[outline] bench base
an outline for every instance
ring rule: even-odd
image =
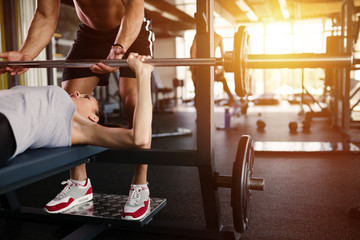
[[[102,194],[98,193],[94,193],[94,198],[90,201],[83,203],[72,208],[61,214],[71,215],[75,217],[78,216],[84,216],[93,218],[97,219],[97,222],[108,223],[114,224],[114,221],[118,222],[114,225],[120,224],[121,225],[126,224],[137,225],[138,227],[142,227],[152,220],[152,217],[162,209],[166,204],[166,199],[158,198],[150,198],[150,211],[143,219],[134,221],[124,220],[121,217],[123,209],[128,197],[127,195]]]
[[[40,220],[45,218],[48,219],[53,219],[57,218],[61,220],[80,222],[87,222],[108,224],[112,225],[129,226],[136,228],[140,228],[147,224],[152,220],[153,216],[166,206],[166,199],[158,198],[150,198],[150,211],[143,219],[134,221],[126,220],[122,220],[121,215],[122,211],[127,199],[128,195],[122,195],[106,194],[94,193],[94,198],[90,201],[78,205],[62,213],[56,214],[47,214],[44,210],[36,208],[22,207],[14,211],[6,209],[0,208],[0,216],[8,217],[37,219]]]

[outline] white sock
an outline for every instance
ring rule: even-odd
[[[86,180],[82,181],[75,180],[71,179],[71,181],[77,184],[84,186],[86,182]]]
[[[132,184],[133,186],[137,186],[141,187],[148,188],[148,184]]]

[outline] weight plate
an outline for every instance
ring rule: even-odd
[[[251,176],[252,178],[253,170],[255,156],[255,153],[253,144],[253,140],[251,138],[251,148],[249,150],[249,159],[248,159],[250,163]]]
[[[249,73],[249,69],[247,66],[247,61],[249,53],[250,47],[250,35],[246,32],[245,44],[243,48],[242,65],[243,69],[244,87],[246,94],[250,93],[251,87],[251,79]]]
[[[249,36],[246,29],[246,26],[239,26],[238,31],[234,34],[234,38],[233,61],[233,65],[235,84],[235,92],[239,97],[243,97],[247,95],[250,91],[250,80],[246,63],[247,63],[248,50]]]
[[[252,168],[254,160],[254,156],[253,141],[250,136],[245,135],[241,137],[239,142],[235,162],[234,160],[233,168],[231,196],[231,203],[233,210],[233,217],[234,227],[237,232],[243,233],[247,229],[249,221],[251,208],[251,192],[249,186],[250,180],[252,176]]]

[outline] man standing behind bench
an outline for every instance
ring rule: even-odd
[[[74,43],[66,59],[116,59],[127,58],[129,52],[136,52],[140,54],[153,56],[153,37],[151,21],[144,13],[144,0],[74,0],[74,5],[78,16],[81,21]],[[18,52],[9,52],[0,54],[0,56],[10,61],[25,61],[32,60],[47,46],[55,31],[58,19],[60,6],[60,0],[37,0],[37,8],[23,45]],[[99,62],[88,69],[64,69],[62,87],[69,93],[76,91],[90,95],[97,85],[107,85],[110,72],[118,72],[118,68],[110,67]],[[124,209],[125,218],[131,220],[141,219],[146,213],[149,206],[145,204],[148,200],[149,190],[147,184],[147,165],[136,165],[128,200]],[[127,117],[128,127],[132,128],[134,110],[137,98],[135,74],[130,68],[120,68],[119,90]],[[85,163],[70,170],[70,179],[74,184],[69,183],[69,188],[88,184]],[[27,69],[19,67],[6,69],[13,75],[24,73]],[[58,213],[62,207],[69,205],[62,199],[56,198],[52,200],[58,203]],[[143,148],[150,148],[151,141]],[[77,198],[76,193],[73,197]]]

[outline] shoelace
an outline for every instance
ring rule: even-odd
[[[63,181],[62,180],[61,185],[66,185],[64,184],[68,185],[55,197],[58,198],[58,197],[61,198],[63,197],[66,196],[72,185],[77,185],[74,183],[69,179],[65,181]]]
[[[142,187],[135,187],[130,197],[130,204],[133,205],[137,204],[140,202],[141,192],[140,194],[141,188]]]

